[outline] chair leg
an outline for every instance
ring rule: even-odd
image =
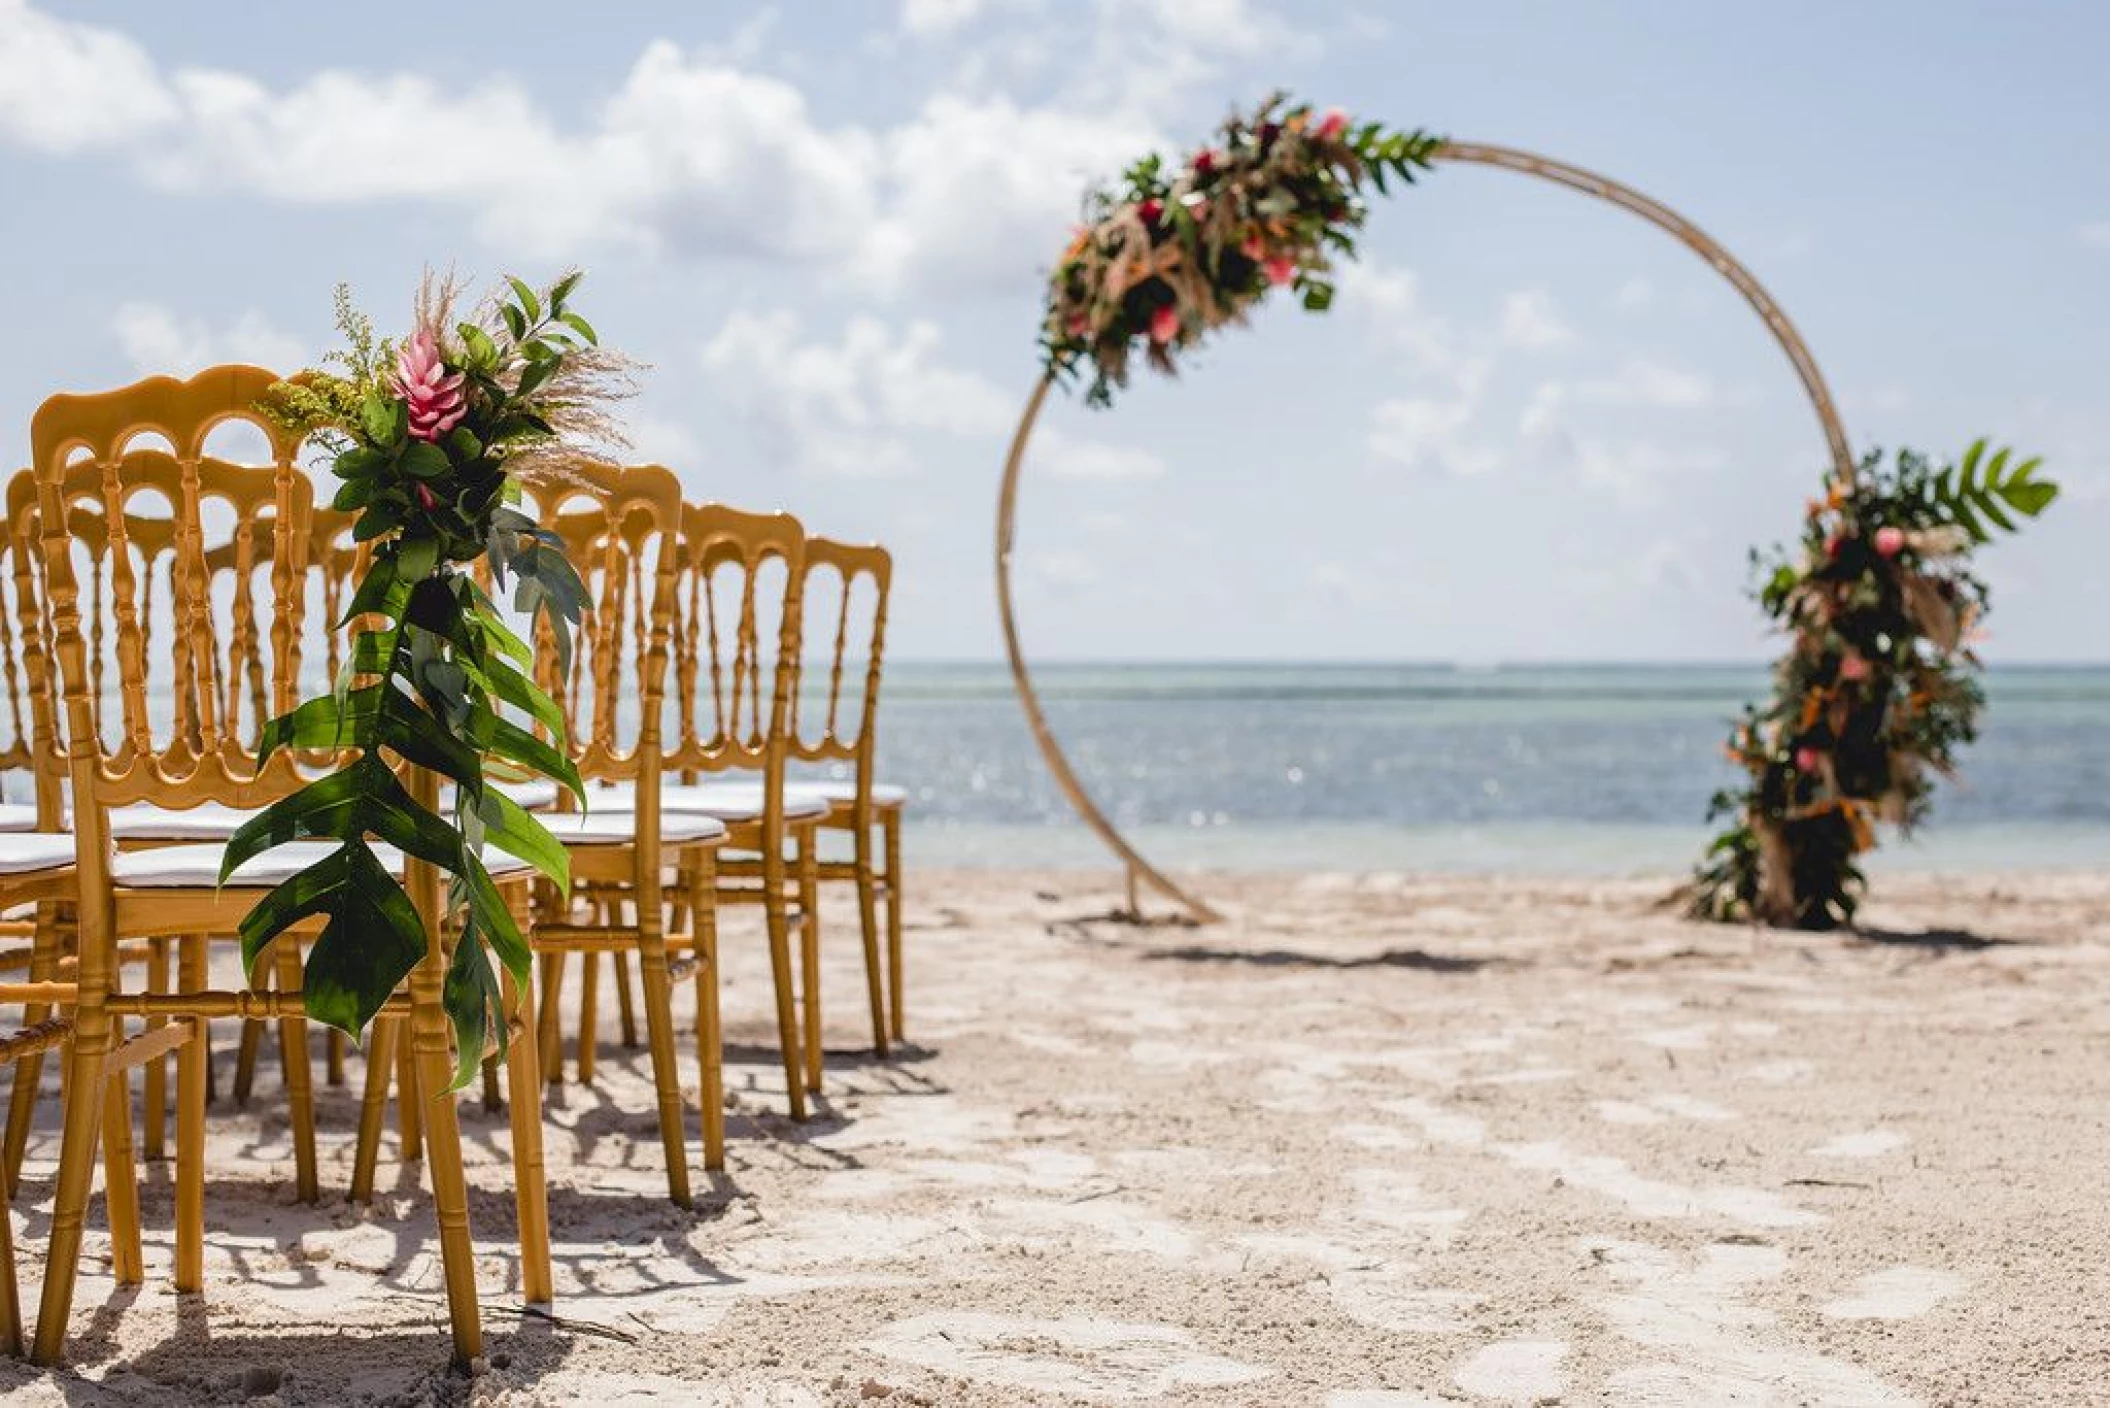
[[[683,1104],[673,1030],[671,989],[663,934],[659,930],[661,909],[656,896],[641,897],[637,905],[639,966],[670,1199],[679,1207],[691,1205]],[[588,972],[599,966],[589,955]]]
[[[410,1040],[416,1058],[417,1084],[400,1100],[405,1106],[424,1102],[423,1129],[427,1169],[432,1187],[456,1360],[464,1364],[483,1353],[475,1280],[474,1251],[468,1220],[468,1197],[455,1095],[448,1089],[452,1072],[448,1020],[440,1001],[441,975],[436,971],[428,978],[414,974]],[[437,958],[427,958],[425,966],[437,969]]]
[[[706,850],[689,875],[687,907],[697,962],[695,978],[697,1009],[697,1053],[706,1170],[715,1172],[724,1169],[725,1147],[722,1026],[720,1013],[714,854]]]
[[[105,1169],[106,1216],[111,1236],[114,1280],[121,1287],[137,1286],[144,1281],[138,1186],[133,1145],[130,1071],[121,1069],[106,1077],[102,1114]]]
[[[43,1073],[44,1055],[40,1050],[16,1062],[6,1127],[4,1154],[4,1189],[11,1195],[19,1192],[19,1175],[35,1113]],[[62,938],[52,904],[39,904],[37,926],[33,936],[30,974],[32,981],[49,981],[56,977],[60,963]],[[25,1007],[25,1024],[32,1026],[48,1018],[51,1010],[47,1004],[32,1004]]]
[[[561,1051],[560,1003],[566,955],[561,950],[542,954],[541,961],[539,1011],[538,1054],[546,1083],[560,1086],[564,1080],[564,1063]]]
[[[283,1077],[286,1088],[296,1164],[296,1188],[299,1201],[311,1203],[320,1200],[312,1071],[308,1048],[306,1018],[296,1013],[279,1018],[279,1032]],[[300,950],[291,938],[282,938],[274,945],[278,950],[276,961],[277,988],[284,993],[300,991],[302,968]]]
[[[246,1020],[242,1026],[232,1087],[232,1097],[237,1107],[245,1107],[252,1093],[264,1025],[263,1020]],[[260,962],[248,975],[251,987],[267,986],[273,969]]]
[[[618,1004],[620,1029],[622,1045],[627,1049],[636,1049],[639,1044],[631,982],[631,971],[628,953],[616,950],[612,956]]]
[[[817,862],[817,834],[811,826],[801,830],[797,842],[798,890],[801,915],[801,959],[805,1025],[803,1038],[807,1089],[817,1095],[822,1090],[824,1057],[822,1023]]]
[[[854,870],[875,1056],[883,1060],[889,1056],[887,1017],[883,984],[881,942],[877,909],[877,882],[872,851],[872,827],[862,825],[856,832]]]
[[[806,1117],[805,1087],[799,1028],[795,1007],[787,906],[782,883],[765,883],[763,900],[776,1002],[781,1057],[786,1076],[788,1109],[792,1120],[803,1121]]]
[[[204,1017],[191,1018],[192,1036],[177,1052],[176,1137],[174,1221],[175,1256],[173,1282],[178,1293],[198,1293],[203,1287],[205,1131],[210,1051],[206,1039],[209,1023]],[[191,934],[179,938],[179,990],[187,993],[205,990],[208,982],[207,936]]]
[[[415,1043],[411,1038],[398,1041],[396,1086],[401,1160],[406,1163],[419,1161],[423,1156],[423,1113],[421,1075]]]
[[[147,1064],[144,1077],[144,1124],[142,1151],[145,1161],[156,1162],[166,1159],[166,1132],[169,1058],[162,1055]],[[150,938],[146,984],[148,992],[167,993],[170,981],[170,939],[164,936]],[[146,1030],[151,1031],[166,1027],[166,1017],[149,1017],[145,1023]]]
[[[371,1203],[381,1134],[391,1083],[397,1067],[396,1051],[400,1022],[395,1018],[377,1018],[369,1030],[365,1076],[349,1196],[351,1201],[362,1204]]]
[[[580,1085],[590,1085],[594,1078],[597,1041],[599,980],[601,975],[601,954],[590,949],[580,953],[579,960],[581,990],[575,1053],[576,1078]],[[599,920],[605,924],[616,922],[612,905],[597,906]]]
[[[526,1303],[549,1304],[554,1297],[541,1101],[542,1082],[538,1066],[537,1023],[524,1019],[533,1013],[532,994],[516,991],[509,974],[501,972],[505,999],[523,1018],[521,1033],[511,1042],[506,1060],[518,1231],[521,1248],[521,1294]]]
[[[19,1359],[23,1351],[21,1303],[18,1279],[16,1274],[11,1212],[4,1179],[0,1179],[0,1354]]]
[[[347,1082],[345,1058],[347,1044],[345,1034],[334,1028],[329,1028],[326,1037],[326,1081],[330,1087],[343,1087]]]
[[[498,1058],[494,1055],[486,1057],[482,1064],[482,1103],[486,1113],[496,1113],[504,1107],[504,1095],[501,1083]]]
[[[102,1076],[113,1023],[98,996],[76,1008],[74,1035],[63,1096],[64,1111],[59,1170],[49,1234],[46,1272],[32,1350],[33,1362],[48,1366],[58,1362],[63,1352],[80,1259],[84,1220],[98,1151],[106,1083]]]
[[[884,841],[888,982],[892,1036],[896,1042],[904,1039],[905,1013],[905,980],[902,923],[902,873],[900,839],[902,809],[894,808],[882,813],[882,828]]]

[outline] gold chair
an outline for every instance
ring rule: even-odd
[[[828,809],[816,799],[788,799],[784,783],[791,695],[796,686],[805,534],[792,515],[748,513],[718,505],[686,505],[672,632],[676,737],[666,754],[659,797],[662,813],[708,816],[726,825],[724,848],[755,858],[752,882],[725,880],[725,860],[713,893],[717,904],[759,904],[764,912],[789,1113],[804,1120],[807,1092],[819,1090],[817,877],[813,869],[815,828]],[[635,787],[618,784],[589,790],[589,812],[618,813],[637,806]],[[795,985],[789,945],[792,924],[799,926],[804,983]],[[700,781],[706,774],[759,773],[757,781]],[[554,1008],[545,997],[544,1046],[553,1044]],[[801,1035],[798,1007],[802,988],[805,996],[805,1036]],[[594,1037],[581,1030],[582,1047]]]
[[[808,538],[803,621],[813,623],[827,592],[837,592],[824,714],[818,733],[808,730],[809,718],[799,711],[808,694],[803,688],[794,695],[794,718],[787,741],[791,759],[798,763],[848,765],[850,777],[791,781],[786,785],[792,799],[822,799],[831,806],[821,828],[851,833],[854,858],[848,862],[821,860],[817,867],[820,881],[851,881],[857,890],[875,1053],[883,1059],[888,1053],[889,1026],[894,1040],[902,1037],[904,1021],[900,833],[907,791],[876,780],[876,730],[885,625],[891,581],[891,555],[882,547]],[[882,982],[879,908],[884,901],[885,978]],[[860,646],[864,668],[861,681],[853,683],[847,667],[858,663]],[[855,689],[854,707],[845,709],[846,690]],[[859,610],[858,601],[868,591],[868,607]]]
[[[301,1021],[298,951],[289,934],[278,941],[279,990],[207,988],[205,935],[231,932],[265,891],[332,850],[328,843],[293,843],[253,859],[219,888],[220,844],[185,844],[127,853],[112,845],[110,811],[139,802],[180,810],[205,804],[254,809],[287,794],[303,780],[294,759],[281,753],[260,770],[241,718],[226,707],[248,693],[214,689],[212,660],[226,660],[226,625],[208,595],[202,531],[208,505],[270,537],[270,621],[252,623],[266,638],[271,710],[283,713],[299,695],[305,554],[313,523],[312,483],[294,461],[299,446],[253,413],[273,375],[256,367],[216,367],[185,381],[157,377],[108,394],[52,397],[34,416],[31,434],[44,543],[46,634],[62,681],[79,903],[77,978],[59,1169],[34,1357],[49,1364],[63,1352],[99,1133],[128,1139],[129,1121],[104,1098],[104,1074],[180,1041],[177,1106],[175,1284],[180,1293],[203,1289],[205,1068],[202,1029],[215,1016]],[[427,951],[390,1010],[409,1019],[424,1080],[426,1137],[456,1358],[479,1354],[481,1339],[458,1124],[449,1086],[450,1028],[441,1000],[447,953],[441,929],[440,875],[431,865],[397,858],[412,898],[427,918]],[[551,1288],[533,1026],[527,1022],[511,1047],[513,1153],[525,1298],[549,1300]],[[165,501],[177,544],[168,602],[167,661],[147,651],[125,518],[155,496]],[[182,972],[177,992],[124,992],[116,957],[122,938],[176,935]],[[116,691],[109,693],[82,630],[80,577],[108,580]],[[270,441],[269,464],[242,465],[208,455],[205,440],[228,421],[251,423]],[[108,530],[99,560],[66,527],[75,511],[101,514]],[[124,1218],[136,1229],[135,1190],[111,1178],[112,1229]],[[150,472],[132,441],[158,435],[169,447],[167,472]],[[123,1039],[124,1021],[157,1017],[169,1021],[161,1031]],[[430,804],[435,781],[413,771],[411,794]]]
[[[698,1056],[706,1169],[722,1169],[724,1141],[715,955],[714,852],[727,828],[711,817],[662,813],[659,807],[667,672],[674,621],[682,525],[680,482],[657,466],[617,469],[584,464],[569,468],[572,483],[532,489],[540,520],[554,525],[591,593],[568,678],[557,679],[551,642],[540,642],[543,685],[564,710],[571,757],[588,783],[623,783],[640,801],[633,811],[580,810],[568,793],[542,819],[570,853],[575,899],[563,906],[550,886],[541,886],[530,942],[542,958],[543,1026],[551,1025],[566,958],[578,953],[589,973],[600,955],[637,955],[670,1199],[680,1206],[691,1202],[683,1101],[673,1026],[672,983],[693,971],[698,1005]],[[672,871],[689,927],[669,932],[665,874]],[[670,949],[689,953],[680,968],[669,964]],[[592,507],[569,512],[580,498],[592,499]],[[552,1042],[548,1057],[554,1067],[562,1057]]]

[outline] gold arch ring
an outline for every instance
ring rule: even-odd
[[[1756,311],[1791,362],[1820,422],[1836,473],[1849,480],[1855,471],[1851,450],[1833,398],[1814,359],[1795,326],[1749,270],[1706,233],[1667,206],[1626,185],[1580,167],[1524,151],[1485,144],[1447,142],[1434,152],[1431,160],[1493,166],[1550,181],[1625,209],[1674,236],[1723,276]],[[1188,892],[1140,855],[1091,799],[1050,729],[1025,660],[1016,624],[1010,574],[1018,484],[1027,445],[1052,383],[1048,376],[1033,389],[1011,442],[1000,489],[996,547],[997,594],[1003,632],[1014,683],[1039,751],[1073,809],[1125,865],[1130,911],[1139,909],[1139,887],[1145,884],[1183,907],[1194,919],[1208,923],[1222,917],[1204,901]]]

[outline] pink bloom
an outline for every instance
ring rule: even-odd
[[[435,507],[438,501],[436,497],[428,487],[422,482],[414,482],[413,486],[422,508],[429,512]]]
[[[461,373],[448,374],[433,333],[421,328],[398,350],[397,375],[391,388],[409,409],[409,435],[425,442],[434,442],[460,423],[466,413],[466,398],[462,390],[464,378]]]
[[[1821,754],[1813,747],[1806,745],[1797,749],[1794,756],[1795,767],[1805,773],[1816,773],[1821,762]]]
[[[1070,314],[1066,324],[1069,334],[1074,337],[1082,337],[1089,328],[1089,321],[1086,315],[1080,312]]]
[[[1845,540],[1844,534],[1834,534],[1828,538],[1825,546],[1828,557],[1834,558],[1838,557]]]
[[[1885,558],[1896,556],[1906,546],[1906,534],[1897,526],[1885,526],[1878,529],[1873,540],[1876,551]]]
[[[1246,258],[1257,262],[1263,258],[1264,252],[1264,246],[1259,234],[1256,232],[1247,234],[1241,244],[1240,251]]]
[[[1842,657],[1837,674],[1842,681],[1856,683],[1867,680],[1871,673],[1871,664],[1857,653],[1849,652]]]
[[[1330,141],[1338,138],[1345,131],[1348,121],[1347,115],[1340,109],[1336,108],[1328,111],[1315,131],[1315,136],[1320,140]]]
[[[1270,284],[1278,286],[1287,284],[1293,280],[1297,272],[1297,265],[1295,259],[1285,256],[1275,256],[1264,260],[1263,267],[1267,279]]]
[[[1177,309],[1171,305],[1162,305],[1152,313],[1149,328],[1151,340],[1158,345],[1168,344],[1177,337],[1181,328],[1181,320]]]

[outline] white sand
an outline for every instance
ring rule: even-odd
[[[1375,877],[1214,879],[1207,889],[1240,917],[1210,930],[1104,922],[1113,888],[1077,877],[985,873],[915,877],[910,1051],[884,1067],[863,1060],[862,989],[846,910],[830,910],[831,1098],[804,1129],[778,1118],[762,949],[746,914],[728,923],[728,1010],[737,1096],[730,1175],[693,1214],[665,1204],[642,1053],[618,1048],[607,1017],[599,1087],[554,1095],[548,1114],[561,1312],[588,1330],[521,1322],[512,1288],[503,1118],[466,1105],[491,1365],[475,1380],[450,1373],[419,1171],[384,1165],[381,1207],[292,1205],[287,1130],[269,1074],[249,1111],[215,1110],[208,1294],[183,1300],[168,1292],[170,1169],[147,1168],[148,1285],[114,1293],[101,1240],[76,1310],[72,1369],[56,1378],[0,1364],[0,1397],[27,1404],[239,1401],[408,1403],[1011,1404],[1173,1402],[1389,1408],[1436,1403],[1797,1404],[2075,1404],[2110,1401],[2110,1101],[2110,878],[1886,879],[1868,922],[1903,936],[1881,942],[1688,925],[1650,909],[1660,884]],[[46,1121],[16,1218],[33,1305],[54,1147]],[[344,1187],[355,1093],[324,1102],[325,1187]]]

